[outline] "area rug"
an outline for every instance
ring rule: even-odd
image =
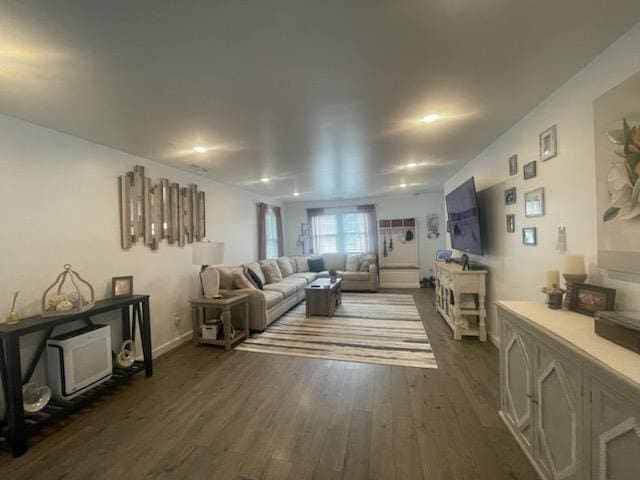
[[[341,306],[337,308],[333,317],[317,316],[305,318],[305,306],[303,302],[276,321],[263,332],[255,334],[238,346],[237,350],[275,354],[357,362],[425,368],[437,368],[437,364],[412,295],[392,294],[344,293]]]

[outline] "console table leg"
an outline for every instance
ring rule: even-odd
[[[124,341],[131,339],[131,328],[130,313],[130,309],[129,305],[121,308],[122,328],[122,336]]]
[[[27,449],[23,404],[19,337],[9,337],[6,342],[6,359],[5,363],[6,369],[6,389],[8,401],[7,408],[7,418],[9,439],[14,457],[18,457],[24,454]]]
[[[151,377],[153,373],[152,347],[151,342],[150,315],[148,296],[142,300],[142,309],[143,313],[142,315],[143,321],[141,327],[141,338],[143,346],[143,352],[144,356],[146,377]]]

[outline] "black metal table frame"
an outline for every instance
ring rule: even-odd
[[[136,338],[136,323],[140,329],[140,335],[142,346],[146,376],[151,377],[153,372],[150,321],[149,295],[136,295],[128,297],[106,299],[97,302],[91,310],[62,317],[46,317],[36,316],[23,319],[16,325],[0,324],[0,373],[5,398],[8,438],[14,457],[19,457],[27,451],[27,436],[23,406],[22,386],[29,382],[46,347],[47,341],[52,334],[55,327],[75,321],[85,321],[88,325],[92,324],[91,316],[121,309],[121,316],[123,340]],[[20,340],[22,336],[45,330],[45,335],[40,342],[24,376],[21,375]]]

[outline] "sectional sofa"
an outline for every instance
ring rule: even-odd
[[[202,273],[205,296],[208,296],[207,275],[213,268],[217,269],[220,275],[220,295],[230,296],[246,292],[249,296],[250,329],[260,331],[306,298],[304,288],[318,278],[329,278],[329,270],[335,270],[342,281],[341,287],[343,291],[366,291],[375,292],[378,287],[378,272],[375,255],[369,254],[357,256],[340,253],[328,253],[321,256],[324,269],[318,272],[310,271],[309,264],[309,257],[299,256],[265,260],[237,266],[210,266]],[[260,282],[251,281],[250,269],[253,273],[253,278],[258,277]],[[262,283],[262,289],[257,284]]]

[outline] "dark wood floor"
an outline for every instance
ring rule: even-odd
[[[437,370],[363,364],[244,352],[224,352],[214,348],[185,345],[158,359],[153,379],[141,378],[78,415],[37,442],[26,455],[14,461],[7,453],[0,453],[0,479],[240,479],[423,479],[464,480],[537,479],[532,468],[498,417],[498,352],[493,346],[470,339],[455,343],[447,326],[435,312],[430,291],[420,290],[413,293],[440,366]]]

